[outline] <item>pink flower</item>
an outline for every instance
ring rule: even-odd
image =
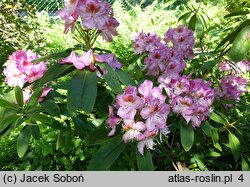
[[[145,59],[144,63],[145,63],[148,70],[148,75],[152,75],[156,76],[160,74],[159,73],[163,72],[166,68],[167,63],[169,55],[168,52],[168,50],[164,49],[162,50],[155,50],[149,54],[150,55],[146,58]]]
[[[33,93],[32,86],[32,85],[29,86],[23,89],[23,94],[24,102],[27,103],[30,99],[30,98],[34,92]],[[38,100],[38,102],[42,102],[44,99],[52,89],[50,88],[46,85],[44,88],[44,89],[41,95]]]
[[[136,113],[136,110],[141,108],[142,107],[144,103],[142,99],[136,95],[136,87],[130,86],[128,86],[124,93],[117,96],[116,98],[116,102],[115,104],[118,109],[117,115],[125,119],[129,119],[133,120]]]
[[[71,63],[75,64],[78,64],[79,62],[79,56],[77,56],[77,55],[73,50],[69,56],[64,58],[59,61],[59,63],[64,64],[73,64]],[[79,68],[82,69],[85,67],[83,63],[81,64]],[[75,65],[78,66],[80,65]]]
[[[217,99],[230,100],[234,100],[238,101],[240,100],[240,96],[245,92],[248,92],[247,87],[247,80],[241,77],[233,75],[227,75],[229,76],[224,76],[220,81],[220,87],[216,87],[215,89],[216,91],[216,95]],[[230,108],[234,106],[232,105],[231,105]],[[225,105],[226,107],[230,105]]]
[[[5,81],[10,87],[19,86],[21,87],[27,82],[31,83],[40,78],[43,76],[47,69],[46,63],[42,62],[41,62],[37,64],[33,64],[32,61],[41,56],[38,55],[33,53],[32,51],[28,50],[27,52],[22,50],[18,50],[9,56],[9,60],[8,61],[5,65],[6,66],[4,69],[3,74],[6,76]]]
[[[139,122],[135,123],[133,120],[125,120],[123,125],[122,126],[125,132],[124,136],[123,134],[123,139],[125,143],[127,143],[131,140],[137,139],[135,140],[142,140],[140,139],[144,138],[142,132],[143,131],[145,130],[145,125],[143,122]]]
[[[89,67],[92,70],[98,71],[96,67],[95,66],[95,62],[106,62],[114,69],[123,67],[122,66],[122,64],[120,64],[114,54],[94,54],[92,49],[91,49],[86,52],[85,52],[80,56],[78,56],[73,50],[69,56],[60,60],[59,63],[64,64],[68,63],[69,64],[73,64],[77,69],[81,70],[85,68],[85,67]]]
[[[227,71],[231,69],[229,65],[226,61],[221,61],[218,65],[219,69],[222,71]]]
[[[245,72],[250,71],[250,62],[247,60],[243,60],[239,62],[238,61],[237,65],[240,71],[240,73],[247,73]]]
[[[110,136],[114,135],[114,134],[116,130],[116,126],[117,124],[120,120],[120,118],[114,116],[114,110],[112,106],[109,106],[109,117],[107,121],[106,119],[106,123],[110,125],[108,126],[112,129],[111,132],[107,135]]]
[[[66,34],[71,27],[71,30],[74,31],[74,24],[75,22],[78,18],[78,13],[77,9],[79,5],[77,4],[85,1],[81,0],[68,0],[66,1],[65,2],[65,7],[62,9],[58,11],[58,15],[64,20],[65,20],[64,33]]]
[[[146,145],[147,149],[151,149],[151,150],[155,149],[153,147],[155,144],[153,140],[153,137],[157,134],[153,131],[149,132],[150,131],[145,131],[144,135],[144,139],[142,139],[142,140],[138,142],[137,147],[140,154],[144,155],[144,148]]]
[[[147,33],[147,34],[142,31],[142,32],[135,36],[134,38],[134,42],[135,42],[133,46],[136,54],[142,54],[144,52],[153,52],[155,50],[162,48],[163,44],[161,42],[161,38],[159,37],[154,33]]]
[[[206,82],[201,79],[197,79],[191,80],[189,76],[184,76],[172,80],[167,84],[161,83],[161,87],[166,89],[167,94],[170,98],[171,106],[174,113],[181,114],[184,119],[185,119],[187,123],[191,121],[193,126],[198,127],[200,126],[201,122],[205,120],[209,116],[212,109],[212,105],[214,98],[214,91],[210,87],[212,82]]]
[[[26,75],[21,72],[16,66],[17,65],[11,62],[9,62],[8,64],[7,62],[5,69],[4,67],[3,73],[6,78],[5,79],[5,83],[9,85],[7,86],[13,87],[17,86],[22,87],[23,87],[23,86],[26,81]]]
[[[183,116],[187,123],[187,124],[191,121],[193,126],[195,127],[199,127],[201,124],[201,123],[205,118],[206,115],[207,117],[210,113],[207,109],[207,108],[200,106],[197,107],[188,109],[183,112]]]
[[[91,48],[89,51],[83,53],[82,56],[78,56],[73,50],[69,56],[60,60],[59,63],[63,64],[67,63],[71,64],[72,63],[77,69],[81,70],[88,66],[93,70],[95,69],[94,64],[96,60],[96,57],[93,52]]]
[[[119,23],[113,16],[113,11],[110,6],[108,2],[104,2],[101,0],[70,0],[68,1],[67,1],[64,8],[58,11],[59,16],[65,21],[65,24],[64,33],[67,33],[70,28],[73,32],[74,31],[75,23],[79,16],[81,17],[82,22],[82,26],[86,29],[91,30],[96,28],[100,33],[104,39],[110,42],[112,41],[112,37],[117,35],[117,33],[116,29],[119,25]]]
[[[182,113],[188,109],[193,105],[192,99],[186,96],[184,97],[178,96],[173,99],[172,100],[171,104],[173,111],[173,112],[178,113]]]
[[[31,66],[28,66],[25,71],[25,73],[27,76],[27,80],[30,84],[31,83],[40,78],[43,77],[44,73],[47,71],[47,67],[45,63],[43,62],[38,63],[40,64],[35,64]]]
[[[152,81],[146,80],[139,86],[138,90],[139,94],[137,93],[137,89],[133,86],[129,86],[125,89],[124,93],[119,95],[116,97],[115,108],[118,109],[117,114],[120,118],[119,118],[123,123],[122,127],[124,131],[123,139],[125,143],[127,143],[134,140],[138,142],[138,150],[142,155],[145,146],[149,149],[153,149],[154,144],[153,140],[155,136],[159,135],[161,142],[162,140],[162,135],[167,135],[169,132],[166,122],[167,121],[167,117],[170,111],[170,107],[165,103],[166,97],[162,95],[162,90],[158,87],[154,87]],[[112,110],[112,114],[108,120],[112,122],[114,114]],[[113,133],[113,126],[112,131]]]
[[[103,25],[109,20],[109,12],[111,11],[111,7],[110,6],[107,2],[103,2],[100,0],[86,0],[86,2],[81,4],[79,4],[79,14],[83,21],[82,24],[85,27],[89,29],[93,29],[95,27],[100,30]]]
[[[146,126],[148,131],[158,130],[158,127],[160,127],[166,124],[167,117],[170,111],[170,109],[169,105],[160,102],[160,100],[156,99],[154,99],[143,108],[140,113],[143,119],[146,119]]]
[[[173,46],[173,50],[178,51],[178,53],[182,53],[185,58],[192,59],[194,56],[193,49],[195,45],[194,35],[192,31],[193,30],[191,30],[187,28],[182,25],[179,25],[176,29],[170,28],[165,34],[165,35],[164,39],[166,43],[172,42]]]
[[[250,70],[250,62],[246,60],[242,60],[242,61],[236,63],[234,62],[227,61],[223,61],[218,64],[218,66],[221,72],[222,71],[231,71],[231,74],[239,74],[239,75],[243,73],[243,74]]]
[[[122,66],[123,65],[119,62],[114,54],[97,54],[96,57],[97,61],[100,62],[105,62],[109,64],[111,68],[116,69],[120,69]]]
[[[43,91],[41,95],[38,100],[40,102],[42,102],[44,99],[52,89],[53,88],[49,88],[48,86],[45,86]]]
[[[113,36],[117,36],[118,34],[116,29],[119,25],[119,23],[116,19],[112,18],[108,18],[110,19],[102,26],[100,30],[101,30],[101,35],[103,38],[104,39],[109,42],[112,42],[113,38]]]
[[[153,82],[148,80],[146,80],[139,86],[138,91],[142,96],[142,97],[145,101],[147,103],[151,101],[149,100],[153,100],[155,98],[159,99],[161,103],[162,102],[165,102],[166,97],[162,95],[162,92],[160,88],[158,87],[153,87]]]

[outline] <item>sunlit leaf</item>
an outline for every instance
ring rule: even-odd
[[[233,134],[230,132],[229,131],[228,136],[229,146],[232,152],[235,159],[236,160],[238,160],[240,156],[241,151],[240,142],[238,138]]]
[[[245,58],[246,58],[247,53],[249,53],[250,51],[250,26],[248,26],[246,27],[240,31],[236,38],[234,39],[233,44],[229,53],[230,56],[233,61],[237,62]]]

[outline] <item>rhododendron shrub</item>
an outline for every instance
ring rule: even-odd
[[[14,129],[18,127],[21,131],[17,140],[17,152],[20,157],[24,156],[28,148],[30,138],[40,138],[39,129],[43,127],[56,131],[57,137],[56,149],[67,156],[72,149],[72,137],[76,136],[82,139],[86,146],[97,146],[98,150],[94,154],[89,163],[88,170],[94,170],[123,169],[121,165],[128,164],[127,169],[140,170],[185,169],[204,170],[217,168],[214,163],[220,164],[224,160],[233,160],[234,166],[238,167],[240,158],[245,165],[248,152],[241,147],[250,145],[248,137],[245,133],[250,128],[243,123],[249,121],[249,104],[248,75],[250,67],[248,59],[243,59],[238,62],[234,62],[224,53],[220,53],[215,50],[204,52],[204,47],[201,41],[202,36],[197,33],[191,24],[164,28],[166,32],[160,37],[157,33],[144,31],[137,33],[126,50],[135,52],[131,57],[131,66],[127,68],[124,62],[111,51],[102,48],[96,43],[97,38],[106,42],[114,42],[113,38],[119,34],[117,30],[119,23],[115,17],[115,13],[108,2],[99,0],[66,0],[63,8],[58,11],[58,15],[64,22],[64,33],[72,32],[79,43],[71,48],[61,52],[41,57],[29,50],[19,50],[10,55],[2,73],[5,78],[5,83],[11,91],[0,96],[0,135],[7,135]],[[130,72],[135,64],[141,72]]]

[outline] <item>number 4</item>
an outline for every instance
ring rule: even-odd
[[[242,183],[244,181],[243,174],[242,174],[238,177],[238,181],[239,179]]]

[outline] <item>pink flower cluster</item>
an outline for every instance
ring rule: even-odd
[[[104,39],[108,41],[112,41],[112,37],[117,35],[117,33],[116,29],[119,25],[119,23],[113,16],[113,11],[108,3],[101,0],[67,0],[64,8],[60,10],[59,11],[58,13],[60,17],[64,20],[65,20],[65,27],[64,32],[67,33],[69,29],[74,30],[74,25],[79,16],[80,17],[82,21],[82,26],[87,29],[91,29],[95,28],[100,31],[101,34]]]
[[[181,114],[184,119],[185,119],[187,123],[191,122],[194,127],[199,127],[204,120],[210,115],[212,105],[214,97],[214,91],[210,88],[211,84],[210,82],[208,83],[204,82],[204,80],[200,79],[196,79],[192,80],[187,76],[183,76],[176,79],[172,79],[170,83],[166,85],[163,83],[159,86],[165,89],[170,99],[171,108],[174,113]]]
[[[227,61],[223,61],[218,64],[218,66],[221,72],[222,71],[233,71],[230,73],[235,74],[240,74],[244,73],[243,74],[249,71],[250,71],[250,62],[246,60],[242,60],[242,61],[235,63]]]
[[[13,87],[18,86],[22,88],[23,86],[26,82],[31,83],[38,79],[42,77],[47,70],[47,66],[44,62],[40,62],[36,64],[33,64],[32,61],[40,57],[40,56],[34,53],[30,50],[26,51],[20,50],[18,50],[8,57],[10,58],[9,59],[5,65],[5,67],[3,71],[5,78],[6,76],[5,81],[8,86]],[[26,101],[27,103],[32,92],[32,85],[28,86],[30,87],[27,87],[23,90],[25,103]],[[46,87],[42,96],[39,101],[41,101],[44,96],[46,96],[50,90],[51,89]]]
[[[177,29],[170,28],[165,34],[164,39],[165,43],[162,42],[162,39],[155,34],[151,33],[146,34],[142,32],[134,38],[134,45],[133,45],[136,54],[141,54],[146,52],[149,55],[145,58],[144,62],[148,70],[147,75],[151,75],[159,77],[159,79],[163,79],[169,83],[173,77],[174,78],[179,77],[185,68],[186,64],[184,58],[190,59],[194,57],[193,49],[195,45],[193,32],[184,26],[180,25]]]
[[[173,46],[173,50],[181,54],[186,58],[188,59],[192,59],[194,56],[193,47],[194,49],[195,44],[194,35],[193,31],[187,28],[182,25],[180,25],[176,28],[171,28],[165,33],[164,40],[167,43],[172,42]]]
[[[73,50],[69,56],[60,60],[59,63],[64,64],[73,64],[77,69],[82,70],[88,67],[93,71],[97,71],[97,73],[100,73],[96,67],[95,64],[95,62],[99,62],[101,63],[105,62],[109,64],[111,68],[116,69],[120,69],[122,66],[121,62],[120,64],[119,62],[114,54],[94,54],[92,50],[91,48],[88,52],[84,52],[81,56],[78,56]]]
[[[145,80],[139,87],[137,92],[137,88],[133,86],[128,86],[124,92],[116,97],[116,101],[114,106],[117,110],[114,114],[114,108],[111,106],[109,106],[109,117],[106,122],[112,130],[109,134],[110,137],[115,133],[117,124],[118,125],[120,121],[122,124],[122,128],[124,131],[123,139],[125,143],[135,140],[138,142],[137,146],[139,152],[143,155],[145,145],[149,149],[153,149],[154,144],[154,139],[158,134],[161,140],[162,136],[167,134],[169,132],[166,123],[167,119],[170,109],[169,105],[165,104],[166,97],[162,95],[162,90],[158,87],[153,87],[153,83],[149,80]]]
[[[41,62],[37,64],[33,64],[32,61],[37,58],[39,58],[39,55],[35,54],[30,50],[26,51],[20,50],[18,50],[8,57],[10,58],[6,64],[6,67],[4,68],[3,73],[6,77],[5,82],[11,87],[17,86],[21,87],[27,82],[31,83],[38,79],[42,77],[45,72],[46,72],[47,68],[46,64],[43,62]]]
[[[228,100],[234,100],[239,101],[242,94],[243,93],[248,91],[247,88],[247,80],[239,76],[231,75],[226,75],[228,76],[224,76],[220,81],[220,86],[215,88],[216,96],[217,99]],[[230,108],[234,106],[235,105],[227,104],[226,103],[226,107]]]

